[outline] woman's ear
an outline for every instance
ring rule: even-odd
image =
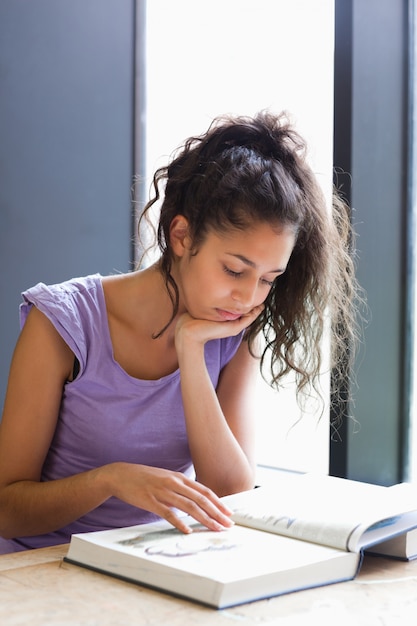
[[[173,219],[170,225],[170,241],[173,252],[179,257],[183,256],[184,252],[191,249],[191,238],[189,232],[189,224],[187,219],[182,215],[176,215]]]

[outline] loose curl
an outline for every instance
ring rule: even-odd
[[[255,338],[261,333],[265,339],[260,365],[265,378],[265,362],[269,355],[270,384],[278,387],[288,372],[295,372],[297,392],[306,392],[312,387],[320,393],[318,381],[322,368],[322,340],[326,325],[330,325],[332,332],[331,364],[335,386],[333,399],[337,399],[337,387],[343,387],[346,370],[346,356],[351,355],[357,338],[356,303],[358,293],[352,251],[353,235],[349,210],[335,191],[330,211],[316,178],[307,162],[305,142],[292,127],[286,114],[275,115],[262,111],[254,117],[223,117],[216,119],[205,134],[188,139],[168,166],[157,169],[153,179],[154,196],[147,204],[139,221],[148,220],[151,207],[161,200],[160,216],[156,236],[161,255],[159,266],[173,305],[172,317],[158,335],[162,334],[173,320],[178,310],[178,288],[171,274],[173,257],[169,234],[170,225],[176,214],[186,216],[194,249],[198,249],[209,231],[226,232],[231,228],[245,229],[256,223],[267,223],[274,227],[289,227],[296,233],[296,242],[285,273],[274,281],[263,311],[245,333],[251,352],[255,354]]]

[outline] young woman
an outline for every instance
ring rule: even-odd
[[[168,166],[155,172],[154,195],[142,216],[145,221],[154,203],[161,202],[158,232],[160,259],[146,269],[108,277],[94,275],[51,286],[40,284],[23,293],[22,329],[12,362],[0,434],[0,549],[4,552],[67,542],[72,533],[131,525],[164,517],[184,533],[190,531],[179,512],[186,513],[212,530],[230,526],[230,513],[218,497],[254,486],[254,409],[250,402],[255,368],[270,362],[271,382],[276,385],[289,370],[296,370],[299,392],[314,384],[321,370],[321,337],[329,316],[338,331],[334,336],[334,366],[343,362],[343,350],[355,333],[353,312],[355,284],[349,252],[350,236],[349,216],[340,201],[329,211],[306,159],[305,146],[284,115],[260,114],[253,118],[223,118],[215,121],[204,136],[189,139]],[[264,352],[260,355],[258,337],[264,335]]]

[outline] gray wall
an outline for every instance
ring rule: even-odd
[[[341,440],[333,441],[331,447],[331,472],[348,478],[389,485],[405,479],[406,447],[405,437],[408,418],[410,355],[409,345],[410,325],[408,299],[413,287],[408,269],[410,259],[407,255],[409,221],[407,192],[409,115],[408,102],[408,23],[409,0],[337,0],[337,19],[335,93],[335,166],[348,172],[344,190],[349,197],[357,233],[358,263],[358,277],[367,294],[369,309],[369,323],[365,326],[363,342],[355,364],[358,388],[353,386],[354,403],[350,409],[357,423],[346,419]]]
[[[3,403],[10,360],[18,332],[18,309],[21,291],[38,282],[59,282],[71,277],[97,272],[104,274],[131,269],[131,189],[133,170],[134,0],[0,0],[0,378],[0,407]]]
[[[367,292],[371,316],[365,335],[365,343],[357,361],[359,389],[354,413],[360,424],[357,434],[350,434],[348,459],[349,477],[388,485],[402,480],[402,430],[405,417],[403,400],[409,393],[404,384],[406,278],[404,273],[406,246],[404,234],[406,225],[407,143],[407,10],[405,1],[375,0],[366,2],[354,1],[353,111],[352,122],[352,205],[355,209],[354,219],[357,223],[359,258],[358,277]]]

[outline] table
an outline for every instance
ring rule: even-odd
[[[98,626],[306,626],[316,623],[321,626],[414,626],[417,622],[417,561],[401,562],[379,557],[366,556],[360,573],[356,580],[308,590],[219,611],[202,606],[102,574],[90,571],[63,561],[68,545],[48,548],[0,556],[0,626],[43,626],[47,625]]]

